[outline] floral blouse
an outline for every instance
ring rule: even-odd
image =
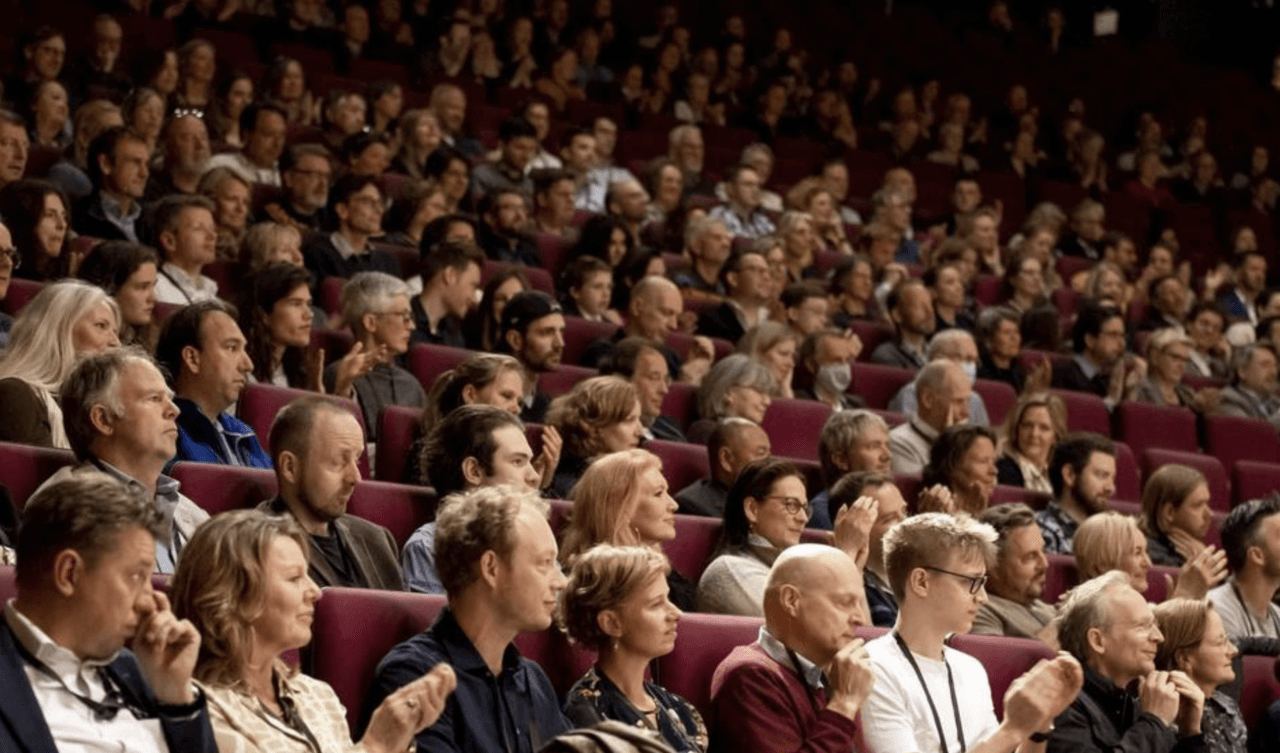
[[[643,713],[633,705],[613,682],[593,667],[572,687],[567,696],[565,714],[576,727],[588,727],[607,720],[615,720],[641,728],[652,729],[652,725]],[[658,708],[657,721],[658,731],[666,742],[677,753],[703,753],[708,749],[709,739],[707,729],[700,714],[688,701],[656,684],[645,681],[646,692],[656,701]]]

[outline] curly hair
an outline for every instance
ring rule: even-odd
[[[490,486],[448,496],[441,503],[437,513],[435,546],[437,574],[447,594],[451,597],[457,596],[478,579],[478,563],[486,551],[493,551],[504,561],[509,561],[516,546],[514,531],[517,517],[526,505],[545,518],[550,506],[536,492],[518,490],[508,486]]]
[[[590,465],[568,494],[572,507],[568,523],[563,532],[560,559],[562,563],[572,564],[575,558],[585,550],[596,544],[637,545],[642,543],[634,532],[630,523],[639,499],[639,478],[650,470],[662,471],[662,461],[657,456],[643,449],[632,449],[606,455]]]
[[[625,421],[639,400],[637,390],[629,381],[616,376],[592,377],[578,383],[569,394],[555,398],[547,411],[546,424],[555,427],[563,439],[564,455],[584,459],[592,458],[605,453],[608,449],[599,436],[600,431]]]
[[[639,589],[645,586],[655,577],[665,577],[670,571],[669,562],[662,552],[646,547],[599,544],[582,553],[574,562],[567,585],[561,593],[557,623],[571,640],[593,650],[603,650],[612,643],[613,637],[605,633],[599,623],[599,616],[603,611],[620,609]]]
[[[204,683],[248,691],[244,673],[252,642],[252,622],[264,612],[266,592],[264,566],[271,546],[277,538],[288,538],[297,543],[304,557],[309,558],[309,540],[297,522],[291,516],[276,516],[254,510],[238,510],[220,514],[201,526],[184,548],[169,589],[175,615],[190,620],[200,633],[201,643],[194,677]]]

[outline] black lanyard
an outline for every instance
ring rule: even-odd
[[[323,753],[323,748],[306,723],[299,714],[295,703],[291,696],[282,691],[279,675],[273,672],[272,684],[276,694],[277,702],[281,709],[281,714],[278,718],[291,729],[304,737],[311,748],[317,753]]]
[[[50,668],[34,656],[22,643],[6,621],[6,626],[9,630],[16,650],[25,662],[41,673],[59,683],[63,690],[91,710],[95,721],[106,722],[113,721],[121,710],[128,710],[137,720],[154,719],[155,715],[139,707],[126,698],[104,667],[99,667],[97,671],[106,693],[105,697],[101,702],[74,691]]]
[[[1240,605],[1244,616],[1247,622],[1247,627],[1251,635],[1262,636],[1262,626],[1255,623],[1247,605],[1244,601],[1236,583],[1232,580],[1231,584],[1232,590]],[[1280,621],[1268,604],[1267,612],[1271,620],[1273,628],[1276,632],[1277,637],[1280,637]]]
[[[893,635],[900,649],[914,670],[926,697],[932,714],[939,737],[942,753],[948,753],[948,746],[945,738],[945,734],[938,711],[919,667],[910,650],[898,633],[894,631]],[[966,746],[959,707],[951,668],[943,657],[943,663],[947,670],[947,676],[953,708],[955,722],[961,753],[966,752]]]
[[[806,677],[799,659],[796,653],[789,647],[784,647],[789,658],[804,688],[807,697],[816,712],[820,713],[822,709],[814,692],[812,687]]]
[[[171,282],[174,286],[187,300],[188,304],[193,303],[192,297],[182,285],[178,283],[178,281],[171,276],[171,274],[162,268],[158,272]]]

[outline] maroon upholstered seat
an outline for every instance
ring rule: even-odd
[[[1234,504],[1240,504],[1249,500],[1262,498],[1272,491],[1280,488],[1280,463],[1266,463],[1248,460],[1240,460],[1235,463],[1232,472],[1234,495]]]
[[[9,492],[13,503],[18,511],[22,509],[28,499],[47,479],[64,466],[71,465],[77,461],[71,451],[5,442],[0,442],[0,468],[4,468],[3,477],[0,482]]]
[[[418,527],[434,520],[438,500],[433,488],[380,481],[361,481],[356,487],[348,503],[347,514],[362,518],[388,529],[392,534],[400,549]]]
[[[988,676],[996,717],[1000,718],[1003,714],[1003,698],[1012,682],[1029,670],[1042,659],[1051,660],[1056,655],[1045,644],[1037,640],[1003,636],[954,634],[949,643],[953,648],[976,658],[981,662]]]
[[[386,406],[379,417],[379,439],[375,462],[375,476],[378,480],[402,483],[413,483],[414,479],[407,479],[408,457],[414,442],[418,436],[421,420],[421,413],[418,409],[402,406]]]
[[[277,478],[273,470],[239,467],[212,463],[180,462],[172,467],[171,476],[180,483],[182,493],[211,515],[230,510],[252,509],[262,502],[274,498],[278,492]]]
[[[915,379],[916,372],[910,369],[867,363],[854,363],[853,367],[852,382],[849,391],[861,397],[869,408],[880,409],[887,409],[890,401],[904,385]]]
[[[427,343],[420,343],[411,346],[408,358],[409,368],[428,393],[439,375],[454,368],[477,353],[468,350]]]
[[[701,445],[660,440],[653,440],[645,443],[644,448],[656,455],[662,460],[663,474],[669,484],[669,491],[673,494],[699,479],[708,478],[710,474],[709,460],[706,448]]]
[[[983,379],[976,379],[973,385],[973,389],[982,399],[988,415],[991,426],[998,427],[1003,423],[1009,411],[1017,401],[1017,394],[1013,387],[1005,382]]]
[[[818,461],[817,446],[822,427],[831,413],[830,407],[823,403],[810,400],[780,398],[773,401],[766,412],[762,425],[770,438],[773,455],[812,461]]]
[[[1187,408],[1159,406],[1141,402],[1125,401],[1117,405],[1113,414],[1113,437],[1125,442],[1139,452],[1147,448],[1161,448],[1195,453],[1198,449],[1196,415]]]
[[[1271,463],[1280,463],[1280,436],[1274,427],[1264,420],[1233,416],[1206,416],[1204,420],[1205,434],[1205,452],[1219,459],[1227,469],[1231,469],[1237,460],[1247,460]]]
[[[1111,434],[1110,416],[1103,399],[1094,394],[1069,390],[1053,389],[1052,393],[1057,395],[1065,402],[1068,412],[1068,426],[1071,431],[1087,431],[1097,433],[1108,438]]]

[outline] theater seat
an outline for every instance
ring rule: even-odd
[[[661,458],[663,466],[663,474],[667,481],[672,495],[696,481],[710,476],[709,460],[706,448],[701,445],[660,440],[652,440],[644,444],[644,448]]]
[[[0,301],[0,310],[6,313],[16,317],[23,307],[44,287],[44,282],[16,278],[11,280],[5,298]]]
[[[1139,452],[1147,448],[1160,448],[1195,453],[1198,449],[1196,415],[1187,408],[1159,406],[1140,402],[1124,401],[1117,405],[1113,414],[1113,436],[1117,439],[1123,441]]]
[[[211,463],[179,462],[173,466],[170,475],[181,484],[180,492],[211,515],[231,510],[252,509],[262,502],[274,498],[279,491],[274,470],[238,467]]]
[[[584,380],[599,375],[596,370],[578,366],[563,364],[556,371],[541,374],[539,378],[539,389],[544,393],[553,398],[557,396],[569,393],[576,384]]]
[[[1115,442],[1116,455],[1116,495],[1118,499],[1135,502],[1140,500],[1142,495],[1142,488],[1138,465],[1131,448],[1123,442]]]
[[[608,322],[597,322],[589,321],[579,316],[565,316],[564,348],[562,362],[568,364],[580,362],[582,356],[590,344],[598,339],[610,337],[619,329],[618,325]]]
[[[435,518],[438,501],[435,491],[431,488],[380,481],[361,481],[356,487],[348,503],[347,514],[362,518],[388,529],[396,540],[398,548],[402,548],[412,533]]]
[[[1070,431],[1085,431],[1097,433],[1105,437],[1111,437],[1111,424],[1109,412],[1102,398],[1090,393],[1058,389],[1051,389],[1052,393],[1060,397],[1064,402],[1068,412],[1068,427]]]
[[[1012,386],[1004,382],[984,379],[976,379],[973,385],[973,389],[982,399],[992,427],[999,427],[1004,421],[1006,416],[1017,400],[1017,395]]]
[[[1009,503],[1022,503],[1035,510],[1043,509],[1051,499],[1050,495],[1025,489],[1021,487],[998,485],[994,489],[990,502],[991,506]]]
[[[1262,498],[1272,491],[1280,488],[1280,464],[1243,460],[1236,462],[1232,471],[1233,487],[1233,502],[1237,505],[1250,500]]]
[[[375,459],[375,479],[400,483],[413,482],[406,477],[408,465],[408,457],[414,442],[419,434],[422,413],[419,409],[402,406],[386,406],[379,417],[378,449]]]
[[[499,273],[509,268],[518,267],[525,275],[533,289],[546,293],[554,298],[557,296],[551,273],[546,269],[518,264],[490,260],[486,260],[482,273],[481,286],[485,285]]]
[[[900,391],[902,387],[915,378],[916,372],[910,369],[867,363],[854,363],[852,369],[852,380],[849,391],[861,397],[868,408],[881,409],[888,409],[890,400]]]
[[[1076,585],[1078,580],[1075,557],[1072,555],[1047,553],[1048,567],[1041,597],[1046,603],[1055,604],[1061,596]]]
[[[255,432],[264,451],[270,453],[269,441],[270,429],[278,413],[291,402],[297,398],[317,394],[309,391],[259,383],[248,385],[241,395],[238,414]],[[332,398],[340,401],[357,420],[364,431],[364,422],[362,413],[354,401],[337,398]],[[366,450],[361,455],[358,463],[362,478],[368,478],[370,474],[368,454]]]
[[[696,387],[683,383],[678,382],[672,383],[663,401],[661,408],[662,414],[672,418],[682,429],[687,429],[696,418]]]
[[[1242,671],[1242,684],[1240,690],[1240,709],[1247,729],[1252,730],[1264,718],[1269,705],[1280,699],[1280,682],[1276,676],[1277,659],[1275,657],[1255,655],[1245,655],[1241,657]]]
[[[818,461],[818,437],[832,410],[826,404],[811,400],[779,398],[773,400],[765,414],[762,426],[770,439],[774,455],[811,461]]]
[[[871,354],[879,344],[895,339],[896,333],[893,327],[883,323],[864,320],[854,320],[849,323],[848,328],[860,338],[863,347],[857,359],[859,363],[868,362]]]
[[[752,643],[757,639],[764,620],[754,617],[694,613],[684,614],[679,623],[674,651],[656,660],[658,681],[668,690],[684,698],[705,714],[710,706],[712,676],[719,665],[735,647]]]
[[[1179,464],[1191,467],[1202,472],[1206,478],[1211,496],[1210,505],[1213,510],[1226,511],[1231,508],[1230,486],[1226,473],[1221,463],[1215,457],[1195,452],[1184,452],[1155,448],[1150,448],[1140,452],[1140,460],[1145,477],[1149,479],[1152,473],[1164,465]]]
[[[675,570],[696,583],[711,559],[720,535],[722,520],[715,518],[679,514],[675,516],[676,537],[672,540],[664,543],[663,548]]]
[[[468,350],[427,343],[420,343],[411,346],[408,358],[409,369],[422,385],[428,393],[439,375],[454,368],[477,353]]]
[[[429,626],[446,603],[445,596],[343,588],[326,588],[316,607],[313,624],[312,658],[311,675],[331,685],[346,710],[349,725],[354,728],[362,707],[365,694],[373,681],[378,663],[393,647]]]
[[[996,717],[1003,717],[1003,699],[1012,682],[1029,670],[1042,659],[1051,660],[1056,655],[1045,644],[1037,640],[1004,636],[955,634],[949,642],[950,646],[979,660],[985,669],[989,680]]]
[[[1205,436],[1205,452],[1219,459],[1227,469],[1231,469],[1237,460],[1246,460],[1280,464],[1280,435],[1268,422],[1258,419],[1233,416],[1206,416],[1204,420]]]
[[[9,492],[16,510],[21,511],[29,497],[50,477],[61,468],[76,463],[74,455],[68,450],[54,449],[0,441],[0,468],[4,468],[1,483]]]

